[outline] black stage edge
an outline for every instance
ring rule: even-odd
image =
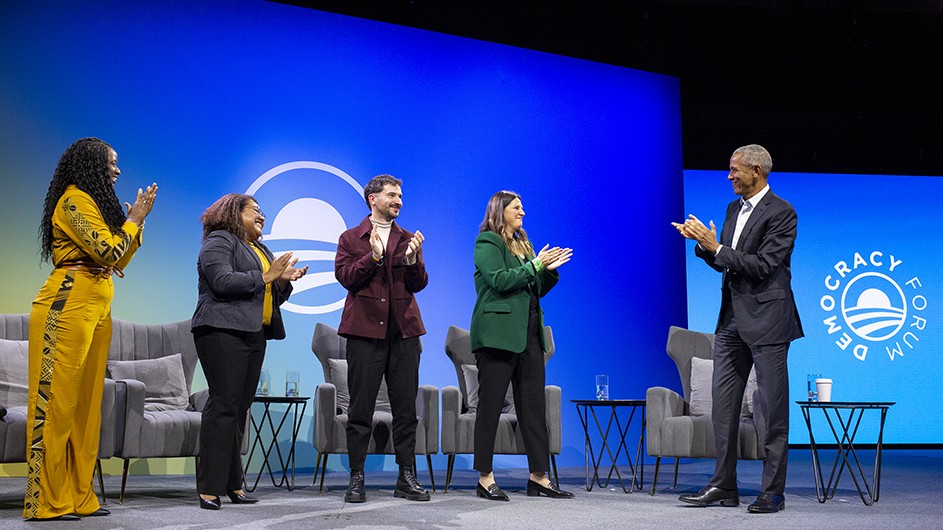
[[[943,55],[939,53],[943,24],[943,0],[583,0],[564,3],[508,1],[390,0],[289,0],[282,3],[672,75],[681,78],[683,152],[685,169],[724,169],[732,149],[748,143],[762,143],[774,155],[775,171],[943,176],[943,141],[939,133],[943,115]]]

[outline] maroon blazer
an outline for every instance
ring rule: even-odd
[[[340,236],[335,261],[335,277],[348,291],[338,331],[339,335],[383,340],[387,335],[388,317],[392,311],[404,339],[424,335],[425,331],[414,293],[421,291],[428,284],[428,278],[424,265],[421,248],[414,265],[404,264],[405,253],[413,234],[401,228],[393,221],[386,250],[381,266],[373,260],[369,238],[372,228],[368,215],[359,225],[346,231]]]

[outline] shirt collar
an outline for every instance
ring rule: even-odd
[[[755,195],[749,199],[742,199],[746,202],[749,202],[751,206],[751,210],[757,206],[763,198],[770,190],[770,186],[768,184]]]

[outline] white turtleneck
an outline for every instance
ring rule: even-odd
[[[392,224],[392,220],[388,222],[380,222],[370,217],[371,223],[375,226],[383,244],[384,249],[387,248],[389,236],[391,229]]]

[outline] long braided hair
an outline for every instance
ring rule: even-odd
[[[83,138],[70,145],[60,158],[49,186],[45,200],[42,220],[39,229],[41,260],[47,262],[51,260],[53,232],[52,227],[52,217],[57,204],[68,186],[74,184],[80,190],[90,195],[96,204],[105,222],[112,232],[119,232],[127,218],[114,190],[109,165],[109,157],[112,146],[97,138]]]

